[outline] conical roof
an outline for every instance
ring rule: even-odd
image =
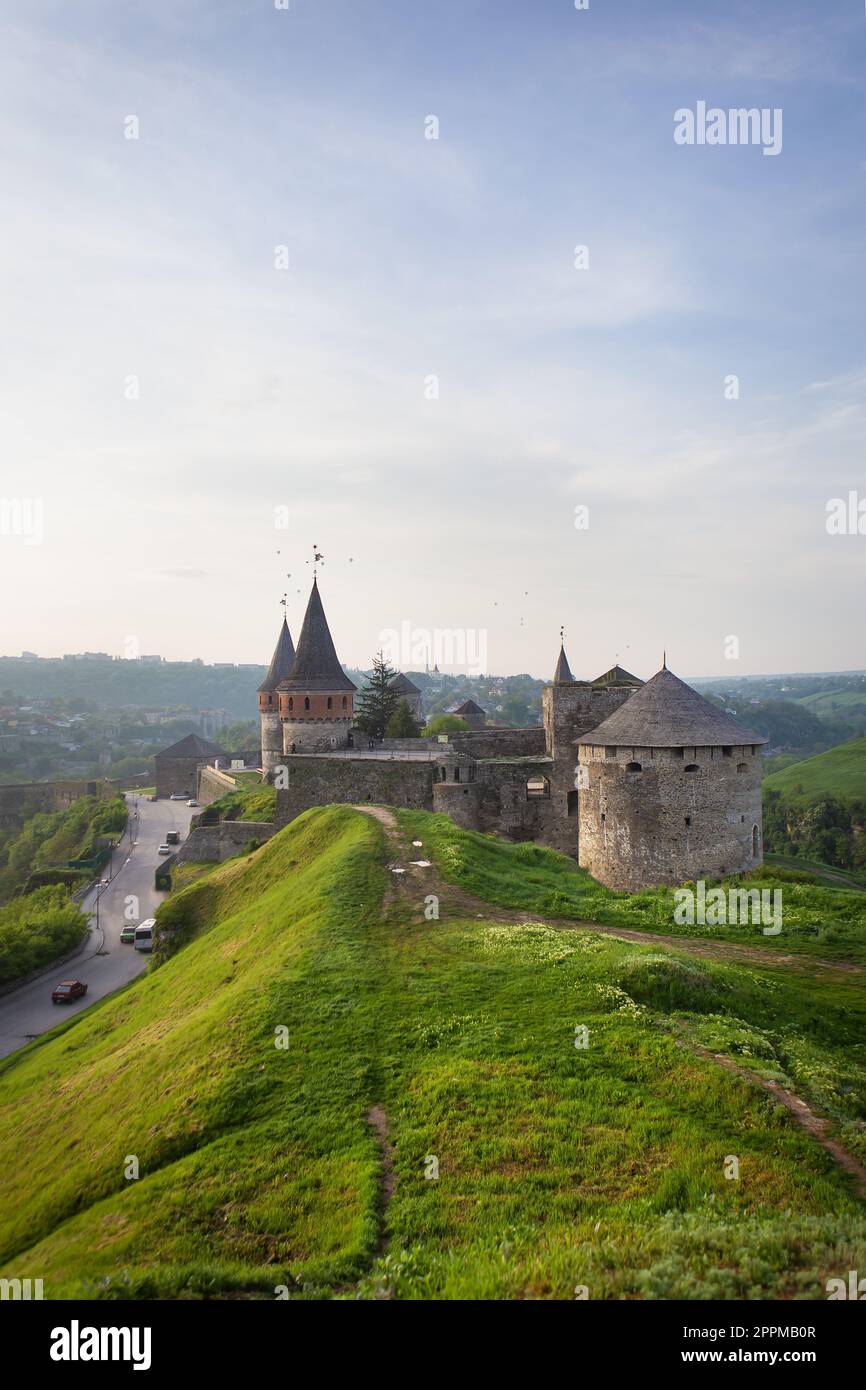
[[[613,746],[674,747],[763,744],[768,741],[760,735],[745,728],[664,667],[634,693],[603,723],[579,739],[580,744]]]
[[[420,689],[402,672],[398,672],[388,683],[391,690],[402,695],[415,695],[421,693]]]
[[[561,646],[559,655],[553,677],[553,684],[574,683],[574,678],[571,672],[567,658],[564,650],[564,646]]]
[[[357,688],[344,672],[339,661],[324,612],[315,576],[296,651],[295,658],[288,676],[279,682],[279,690],[322,691],[353,691]]]
[[[285,616],[271,662],[264,680],[258,689],[260,693],[270,693],[275,691],[281,680],[288,676],[295,657],[295,650]]]
[[[629,685],[640,687],[645,683],[617,664],[591,682],[592,686]]]

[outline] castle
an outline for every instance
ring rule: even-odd
[[[665,667],[644,683],[617,665],[591,682],[574,679],[562,647],[552,681],[543,690],[543,726],[523,729],[479,728],[481,711],[474,705],[472,727],[439,740],[385,739],[375,744],[353,734],[354,685],[339,663],[315,577],[296,650],[284,618],[269,670],[259,690],[263,777],[276,783],[276,824],[280,828],[309,807],[336,802],[375,803],[442,812],[462,827],[545,844],[572,856],[601,883],[626,891],[749,870],[762,863],[761,779],[763,739],[706,700]],[[399,694],[421,695],[402,673],[394,681]]]

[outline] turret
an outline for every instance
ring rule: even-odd
[[[288,675],[295,658],[295,650],[285,616],[267,674],[258,691],[258,697],[261,727],[262,767],[266,780],[272,780],[275,767],[280,763],[283,752],[282,725],[280,720],[277,688],[281,680]]]
[[[599,725],[579,738],[579,862],[591,875],[611,888],[632,892],[654,886],[722,876],[752,870],[762,862],[761,788],[764,736],[749,729],[712,704],[664,667]]]
[[[348,746],[353,717],[353,697],[356,687],[344,672],[338,658],[314,576],[312,588],[294,660],[288,674],[278,685],[279,716],[282,726],[282,749],[285,754],[323,752]]]
[[[553,678],[553,684],[557,685],[574,683],[574,678],[571,672],[566,654],[564,650],[564,645],[561,645],[559,654]]]

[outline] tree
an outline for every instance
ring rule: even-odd
[[[216,733],[213,740],[227,750],[232,751],[257,748],[261,737],[259,721],[253,719],[236,721],[225,726]]]
[[[422,731],[422,736],[426,738],[434,737],[441,733],[464,732],[468,731],[469,727],[465,720],[456,715],[448,714],[435,716]]]
[[[385,732],[387,738],[418,738],[421,734],[421,724],[414,716],[406,699],[401,699],[386,725]]]
[[[513,727],[521,727],[525,725],[527,720],[527,704],[525,700],[517,696],[512,696],[505,700],[502,710],[502,717],[506,725]]]
[[[385,736],[385,730],[398,705],[400,697],[389,685],[396,673],[388,664],[380,651],[374,659],[372,671],[367,678],[367,683],[360,692],[356,706],[355,726],[370,737],[380,739]]]

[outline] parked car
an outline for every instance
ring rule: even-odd
[[[155,919],[151,918],[142,922],[135,928],[134,939],[134,948],[138,951],[150,952],[153,948],[153,930],[156,924]]]
[[[180,832],[176,830],[167,831],[165,843],[172,846],[180,844]]]
[[[120,942],[124,944],[134,944],[136,928],[134,924],[127,924],[122,929],[120,935]]]
[[[170,844],[163,843],[158,846],[158,853],[160,856],[169,855],[173,852]]]
[[[147,796],[147,800],[150,802],[156,802],[158,798],[155,794]]]
[[[182,793],[174,793],[170,794],[170,800],[175,801],[186,801],[189,795],[186,791]]]
[[[195,798],[190,798],[187,802],[187,806],[192,808],[196,808],[199,804]]]
[[[52,1003],[58,1003],[69,1002],[82,997],[86,994],[88,985],[80,980],[75,979],[61,982],[52,990]]]

